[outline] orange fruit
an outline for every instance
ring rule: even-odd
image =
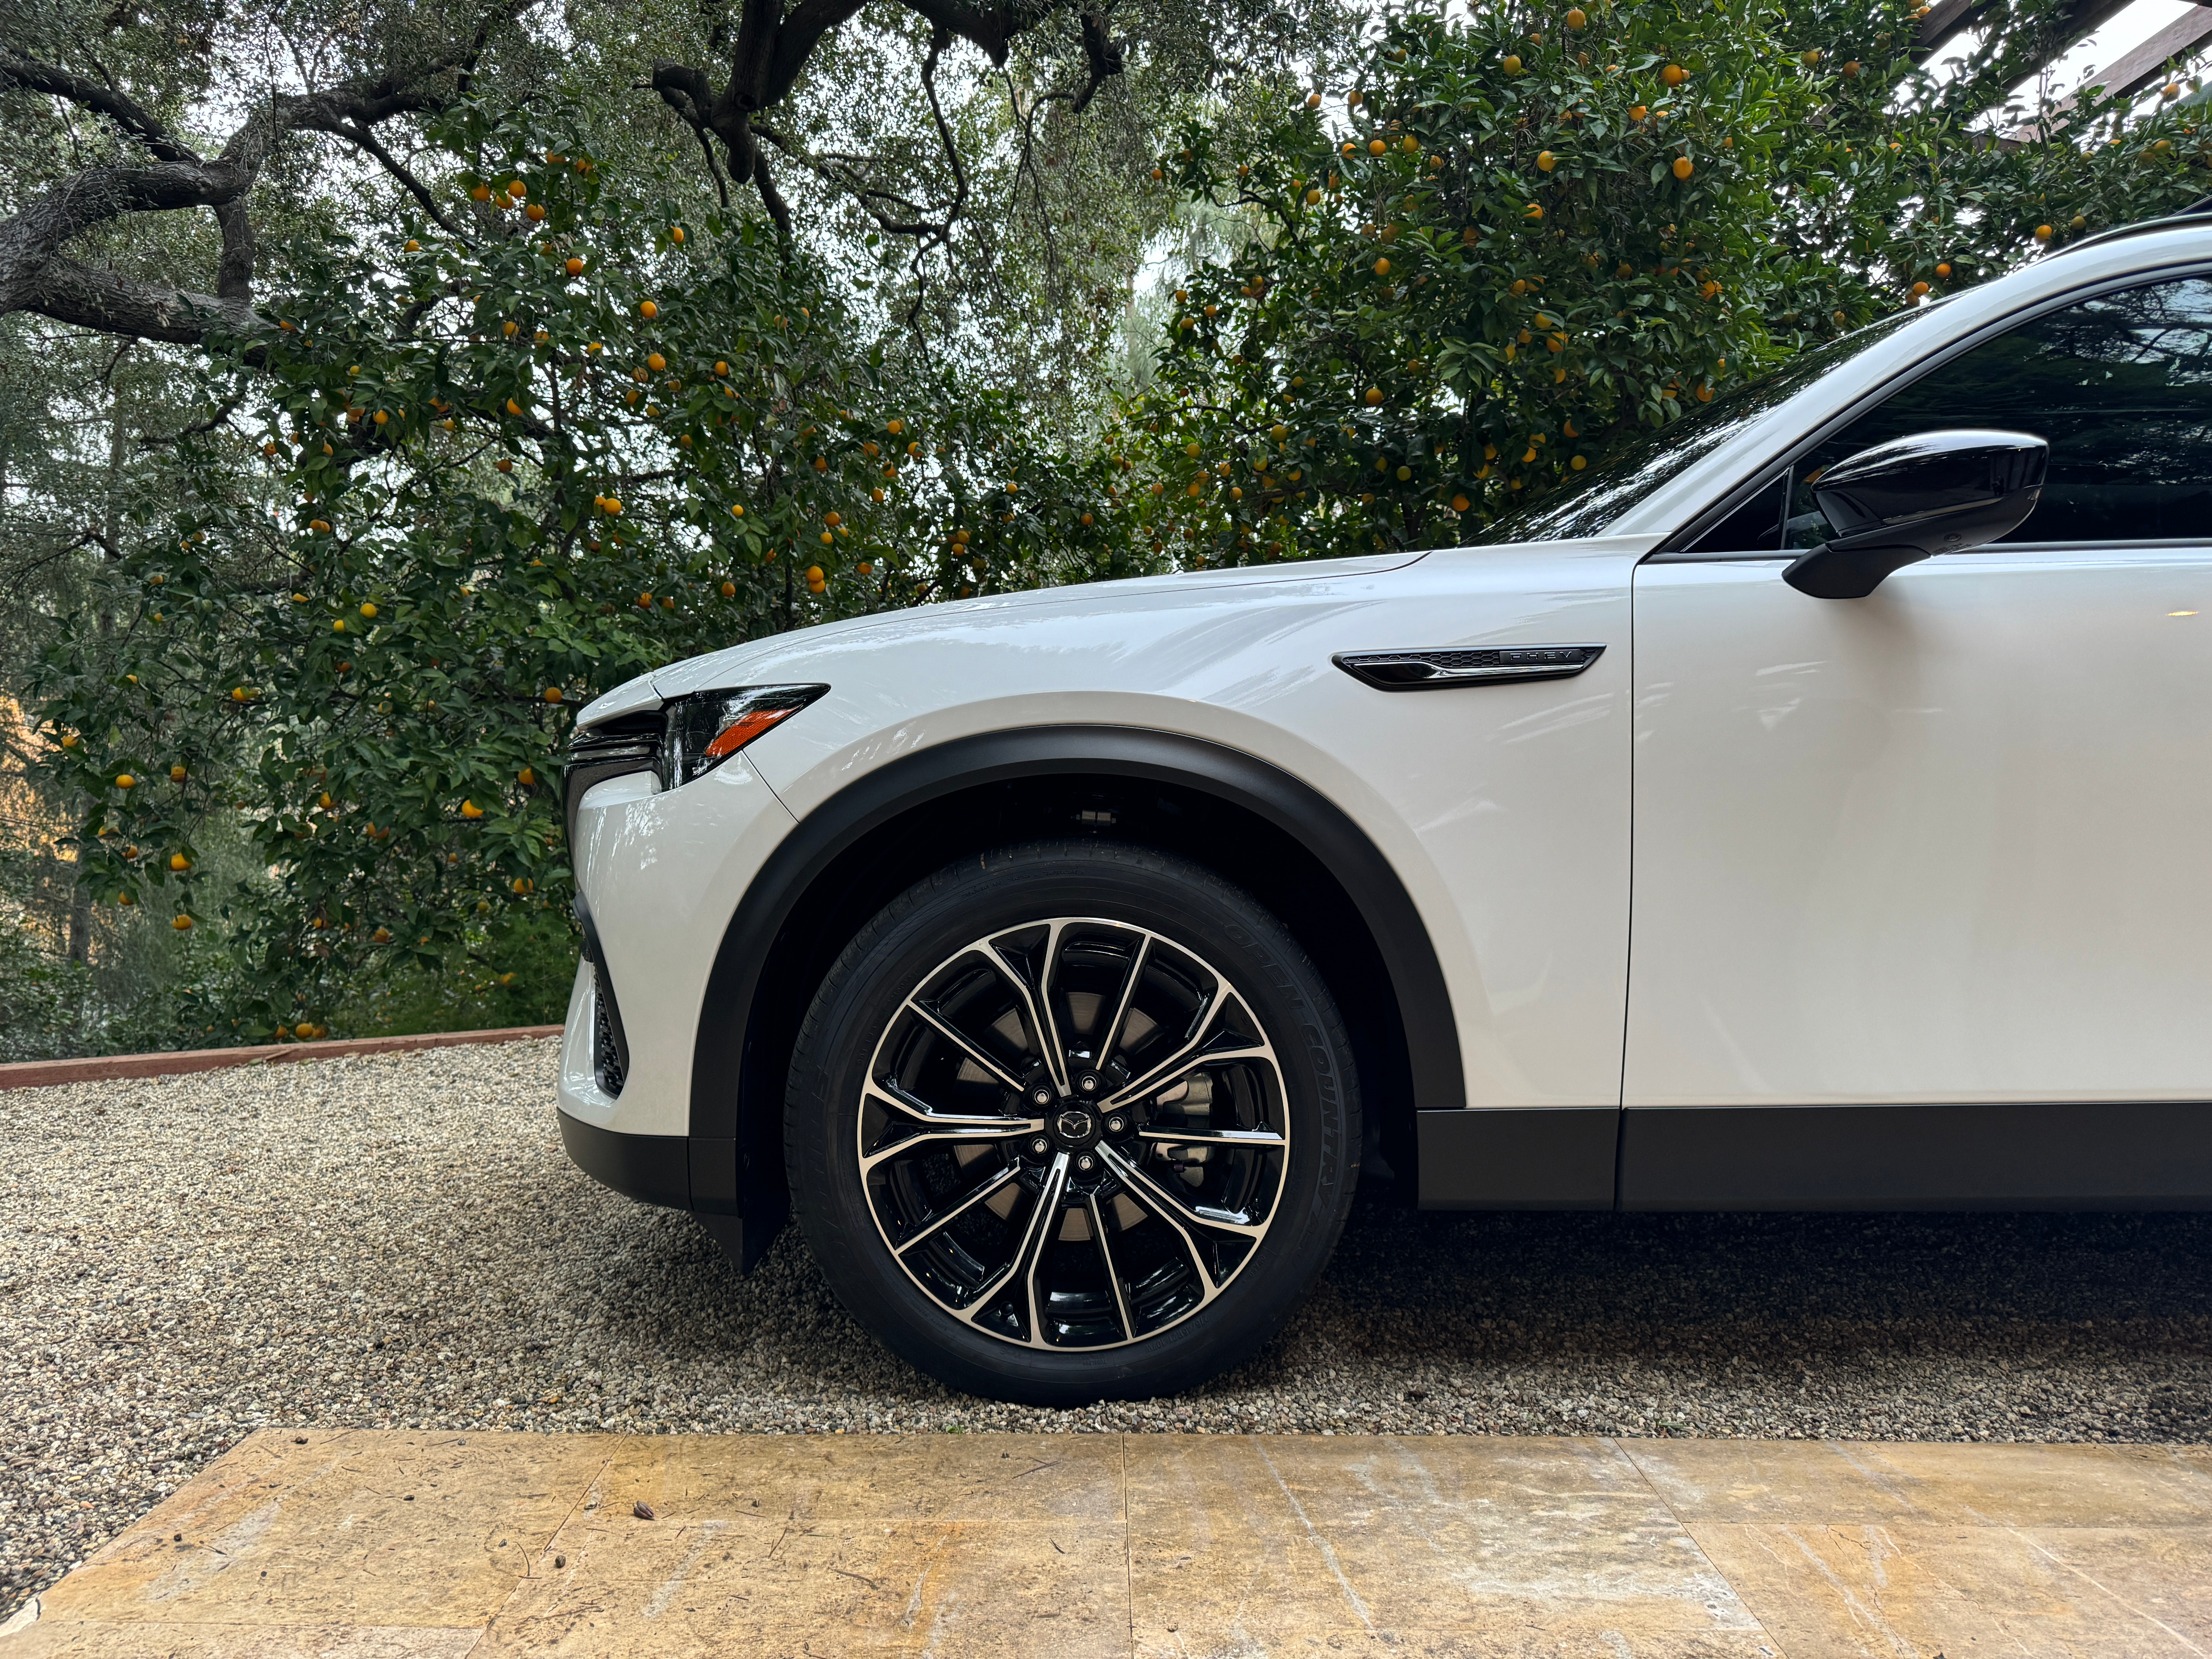
[[[1536,159],[1536,165],[1540,171],[1548,173],[1555,168],[1557,162],[1557,156],[1548,149],[1540,152]]]
[[[654,351],[647,356],[647,367],[653,372],[657,374],[665,370],[667,362],[663,355]]]
[[[1916,296],[1925,295],[1929,290],[1929,284],[1924,281],[1916,281],[1911,286],[1911,291]]]
[[[557,704],[562,702],[564,695],[560,686],[555,685],[546,687],[543,694],[543,700],[550,704]]]
[[[732,516],[742,519],[744,515],[744,509],[741,504],[732,504],[731,509]]]
[[[1530,204],[1525,210],[1524,217],[1533,221],[1543,219],[1544,216],[1544,209],[1539,204]]]
[[[1687,180],[1694,172],[1693,165],[1686,156],[1678,156],[1672,164],[1671,170],[1677,180]]]
[[[670,236],[672,243],[678,246],[682,245],[685,239],[685,233],[681,226],[671,227]]]
[[[648,300],[641,302],[639,307],[640,315],[649,321],[658,316],[658,306],[652,301]]]
[[[187,776],[187,769],[179,763],[172,767],[168,772],[172,782],[184,782]]]
[[[331,530],[331,526],[327,520],[319,518],[311,520],[309,527],[313,532],[328,534]]]
[[[726,361],[719,360],[713,365],[713,372],[719,376],[726,376],[730,371],[729,365]]]
[[[1516,55],[1509,54],[1503,59],[1502,67],[1507,75],[1516,75],[1521,72],[1522,66],[1522,59]]]
[[[726,580],[721,584],[720,590],[722,596],[726,599],[734,598],[737,592],[735,585],[732,582]]]
[[[480,203],[487,202],[490,199],[491,192],[489,185],[478,184],[469,191],[471,198]],[[289,329],[291,325],[288,323],[285,326]]]
[[[1370,155],[1380,155],[1387,151],[1388,147],[1383,140],[1377,138],[1370,141],[1369,149]]]
[[[1685,82],[1688,77],[1687,71],[1679,64],[1669,64],[1662,70],[1661,77],[1663,83],[1670,88],[1678,88]]]
[[[2054,236],[2055,233],[2054,228],[2047,223],[2036,227],[2033,234],[2035,239],[2040,241],[2047,241]]]
[[[653,595],[648,592],[640,593],[637,601],[639,606],[649,609],[653,602]]]
[[[194,923],[190,916],[180,914],[174,917],[173,923],[173,928],[179,932],[191,930]]]
[[[518,896],[525,895],[532,890],[533,884],[528,879],[517,877],[511,884],[511,890]]]
[[[483,809],[475,805],[472,800],[465,799],[461,803],[460,812],[464,818],[471,820],[480,818],[484,815]]]
[[[191,867],[191,861],[184,853],[173,854],[168,862],[169,868],[173,872],[180,872]]]
[[[118,787],[126,790],[135,787],[137,780],[133,775],[128,773],[124,773],[118,775],[115,781]]]
[[[1585,13],[1579,8],[1570,8],[1565,15],[1566,25],[1571,30],[1578,31],[1586,27],[1588,20]]]
[[[1380,257],[1374,262],[1373,270],[1375,274],[1379,276],[1388,276],[1391,269],[1390,262],[1387,257]]]
[[[520,179],[515,179],[509,181],[506,188],[507,194],[514,199],[520,200],[527,195],[527,187],[525,182]]]
[[[1938,278],[1947,280],[1953,275],[1953,267],[1948,263],[1939,263],[1936,268],[1936,273]]]
[[[1370,407],[1381,404],[1383,400],[1383,394],[1379,386],[1370,386],[1364,394],[1364,401]]]
[[[532,222],[542,222],[546,216],[546,210],[540,204],[532,203],[526,209],[526,217]]]

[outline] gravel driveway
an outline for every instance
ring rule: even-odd
[[[631,1205],[575,1172],[560,1151],[552,1105],[552,1040],[0,1094],[0,1617],[262,1423],[544,1430],[784,1431],[1150,1428],[2148,1441],[2212,1440],[2212,1216],[1778,1217],[1437,1216],[1363,1204],[1321,1291],[1280,1343],[1248,1368],[1188,1398],[1064,1413],[1009,1407],[951,1395],[880,1351],[836,1308],[794,1232],[745,1280],[688,1217]]]

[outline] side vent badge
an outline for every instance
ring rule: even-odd
[[[1591,644],[1476,648],[1446,648],[1340,653],[1332,658],[1336,665],[1361,682],[1382,690],[1400,691],[1478,684],[1491,684],[1571,678],[1583,672],[1603,653],[1604,645]]]

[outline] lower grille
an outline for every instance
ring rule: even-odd
[[[594,1009],[595,1012],[592,1049],[595,1074],[601,1089],[611,1096],[619,1096],[625,1082],[626,1046],[620,1033],[619,1017],[598,964],[593,965]]]
[[[610,1096],[620,1095],[629,1070],[627,1041],[598,932],[589,907],[580,890],[574,896],[573,908],[582,933],[585,957],[592,970],[594,1012],[592,1037],[593,1071],[600,1087]]]

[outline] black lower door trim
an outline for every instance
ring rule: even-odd
[[[1958,1104],[1629,1109],[1625,1112],[1620,1144],[1620,1207],[1629,1210],[1954,1210],[2212,1208],[2212,1103],[1977,1103]]]
[[[1419,1204],[1424,1209],[1613,1209],[1620,1112],[1613,1107],[1528,1109],[1456,1109],[1418,1111]]]

